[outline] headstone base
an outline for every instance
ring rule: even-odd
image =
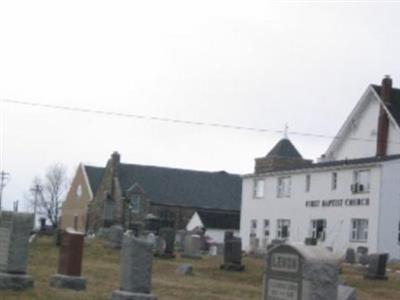
[[[152,294],[136,293],[119,290],[115,290],[112,294],[112,300],[157,300],[157,298],[156,296]]]
[[[202,259],[202,256],[200,255],[193,255],[185,254],[181,254],[182,259],[183,258],[194,259]]]
[[[356,289],[348,286],[343,285],[339,285],[338,288],[338,300],[357,300]]]
[[[34,283],[32,278],[30,275],[24,274],[14,274],[4,273],[0,272],[0,290],[10,290],[19,291],[28,289],[33,288]]]
[[[240,264],[235,264],[231,263],[229,264],[221,264],[220,269],[228,271],[243,271],[245,268],[245,266]]]
[[[174,254],[169,254],[163,253],[165,254],[157,254],[153,256],[164,259],[172,259],[176,257],[176,255]]]
[[[382,276],[374,274],[373,275],[367,274],[365,274],[364,277],[364,279],[379,280],[388,280],[388,277],[386,276]]]
[[[106,248],[113,249],[117,249],[117,250],[122,248],[122,244],[120,243],[118,243],[107,241],[104,242],[104,247]]]
[[[71,276],[59,274],[55,274],[50,277],[50,286],[57,288],[61,288],[74,290],[78,291],[87,289],[86,288],[86,279],[83,277],[75,276]]]

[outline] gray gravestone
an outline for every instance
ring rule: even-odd
[[[33,214],[9,212],[4,211],[0,213],[0,290],[8,289],[15,290],[21,290],[33,287],[33,281],[30,275],[26,274],[27,267],[28,251],[30,232],[33,227]]]
[[[123,236],[124,230],[122,226],[118,225],[112,225],[108,230],[105,239],[105,245],[110,248],[117,249],[121,249],[122,245]]]
[[[153,257],[152,245],[146,241],[138,239],[132,236],[127,236],[125,235],[123,239],[121,254],[120,289],[113,292],[112,296],[112,300],[155,300],[157,299],[151,292],[152,261]]]
[[[188,234],[190,235],[186,235],[185,239],[184,248],[184,252],[182,255],[183,258],[199,259],[203,258],[201,256],[200,250],[201,246],[201,237],[197,235],[192,235]]]
[[[178,265],[177,269],[176,270],[176,274],[179,275],[187,276],[188,275],[193,275],[193,268],[191,264],[189,264],[185,263],[187,264],[182,264]]]
[[[388,253],[383,253],[385,254],[373,254],[369,255],[369,265],[367,271],[367,272],[364,277],[367,279],[376,279],[385,280],[387,279],[386,272],[386,266],[388,258]]]
[[[176,233],[176,242],[175,244],[176,250],[180,252],[184,250],[184,243],[186,234],[186,230],[178,230]]]
[[[282,244],[271,249],[267,254],[267,258],[266,269],[264,281],[264,300],[309,300],[313,299],[338,300],[338,273],[339,267],[337,259],[328,251],[324,248],[316,246],[294,245]]]
[[[345,257],[345,262],[350,264],[354,264],[356,261],[356,253],[354,249],[353,248],[349,248],[346,250]]]
[[[224,261],[220,268],[225,270],[234,271],[244,271],[244,265],[242,265],[242,246],[241,239],[233,236],[233,232],[226,230],[224,240],[225,243],[224,248]]]
[[[175,242],[175,229],[171,228],[164,227],[159,230],[160,243],[162,247],[160,247],[159,251],[156,252],[156,255],[162,258],[175,258],[174,250]]]
[[[357,300],[357,296],[356,291],[354,288],[347,286],[343,285],[339,285],[338,290],[338,300]]]

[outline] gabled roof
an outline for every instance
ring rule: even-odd
[[[176,206],[198,208],[203,208],[240,211],[242,182],[240,175],[229,174],[223,171],[217,172],[210,172],[180,169],[132,164],[126,164],[120,163],[118,172],[120,184],[123,191],[129,189],[133,184],[138,183],[149,197],[151,202],[158,204]],[[94,194],[100,182],[104,168],[85,166],[85,167]]]
[[[100,167],[89,166],[85,165],[84,168],[89,181],[90,187],[92,191],[93,194],[95,194],[102,178],[104,170],[104,168]]]
[[[391,100],[391,105],[388,106],[384,104],[398,125],[400,126],[400,89],[394,88],[393,87],[393,92]],[[376,92],[379,97],[381,90],[381,86],[376,85],[372,85],[372,87]]]
[[[370,100],[375,101],[382,105],[388,114],[391,121],[394,122],[396,127],[399,128],[400,126],[400,94],[399,96],[400,90],[393,87],[394,95],[394,104],[389,108],[383,101],[379,95],[381,86],[375,85],[369,85],[368,87],[351,112],[341,127],[338,133],[329,146],[325,154],[327,158],[330,158],[330,153],[336,148],[342,144],[347,134],[351,129],[353,125],[353,121],[365,108]]]
[[[203,224],[206,229],[220,229],[229,230],[227,229],[235,230],[239,230],[240,224],[240,212],[235,213],[219,212],[197,211],[198,214]]]
[[[266,156],[267,157],[274,157],[293,158],[302,158],[302,157],[298,151],[288,138],[283,138],[278,142]]]

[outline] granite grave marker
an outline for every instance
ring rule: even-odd
[[[30,233],[32,229],[34,219],[33,214],[10,212],[2,211],[4,212],[0,212],[0,290],[24,290],[33,287],[33,280],[31,276],[27,274],[28,249]]]
[[[195,235],[187,234],[185,238],[184,247],[184,251],[182,255],[183,258],[198,259],[202,259],[200,251],[201,245],[201,238],[199,235]]]
[[[232,231],[226,231],[224,238],[225,245],[224,246],[224,259],[223,263],[220,268],[225,270],[240,271],[244,271],[244,265],[242,265],[242,243],[240,238],[234,236]]]
[[[367,279],[376,279],[385,280],[387,279],[386,272],[386,266],[388,258],[388,254],[386,253],[382,253],[378,254],[370,254],[368,258],[369,264],[367,271],[367,272],[364,277]]]
[[[120,285],[120,289],[114,291],[112,295],[112,300],[155,300],[157,299],[151,292],[152,263],[153,255],[152,245],[146,241],[132,236],[124,235],[123,240],[121,254]]]
[[[81,276],[82,262],[84,243],[84,234],[70,229],[64,231],[59,254],[58,273],[50,277],[50,286],[59,288],[63,288],[75,290],[82,290],[86,289],[86,279]]]
[[[338,300],[338,261],[330,252],[323,248],[317,246],[295,245],[282,244],[273,248],[267,253],[266,261],[266,269],[264,281],[263,300],[308,300],[313,299],[334,300]]]

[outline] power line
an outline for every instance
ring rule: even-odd
[[[229,124],[218,123],[178,119],[163,117],[130,113],[119,112],[102,110],[71,106],[50,104],[46,103],[34,102],[10,99],[0,98],[0,102],[12,104],[59,110],[63,111],[87,113],[110,116],[145,120],[165,122],[188,125],[214,127],[235,130],[249,131],[267,133],[265,132],[280,134],[285,133],[285,130],[279,130],[268,128],[260,128]],[[332,135],[319,134],[307,132],[303,132],[289,131],[288,134],[298,136],[319,138],[332,139],[344,139],[344,136]],[[368,142],[376,142],[376,140],[372,139],[352,137],[345,137],[349,140]],[[389,142],[387,143],[400,144],[399,142]]]

